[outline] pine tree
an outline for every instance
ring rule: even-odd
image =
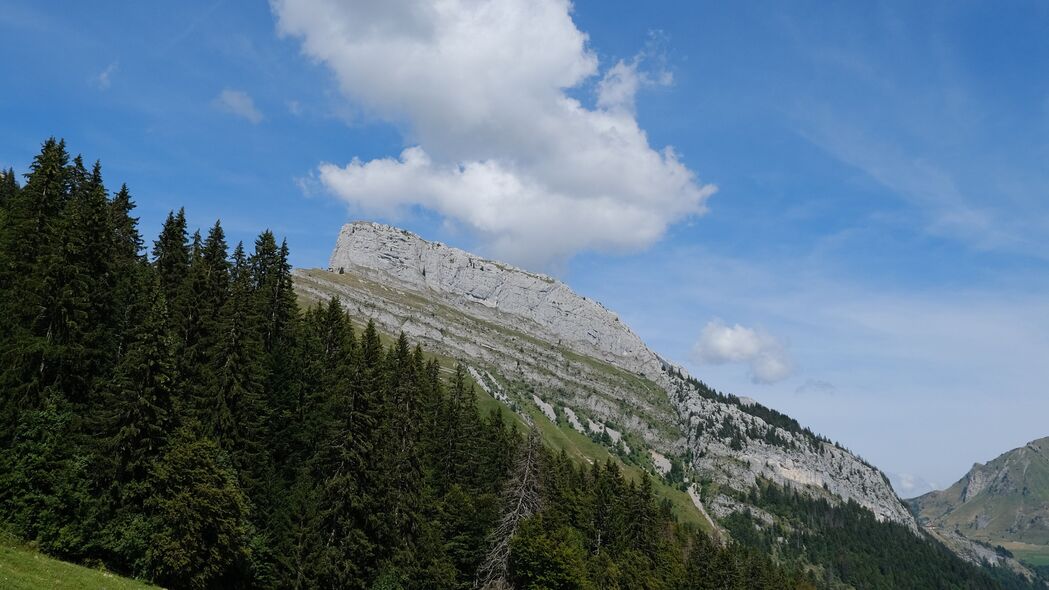
[[[236,467],[245,478],[249,490],[257,487],[266,473],[268,461],[262,445],[262,426],[267,416],[262,393],[266,370],[259,328],[261,322],[253,304],[250,277],[242,244],[238,244],[233,255],[230,292],[219,313],[217,339],[209,355],[212,363],[213,384],[209,390],[206,404],[209,420],[207,431],[231,456]],[[206,244],[204,260],[209,256]]]
[[[233,587],[250,583],[250,572],[246,571],[249,541],[248,502],[238,484],[236,473],[227,456],[214,441],[183,430],[174,436],[165,454],[157,463],[152,474],[155,490],[144,507],[152,515],[150,543],[144,560],[146,574],[152,579],[170,588],[218,588]]]
[[[6,215],[5,211],[10,204],[17,196],[20,186],[12,168],[5,170],[0,170],[0,228],[4,224]]]
[[[541,507],[540,474],[540,466],[542,446],[538,429],[533,425],[529,432],[527,442],[521,448],[515,461],[511,477],[507,483],[504,495],[504,511],[498,524],[491,534],[489,540],[489,550],[477,573],[474,587],[483,590],[497,590],[509,587],[509,566],[512,542],[519,529],[525,521],[540,511]]]
[[[206,428],[214,408],[212,396],[217,380],[215,354],[222,339],[220,314],[230,295],[230,266],[224,232],[217,220],[202,243],[197,232],[193,236],[190,267],[185,281],[178,290],[178,300],[173,307],[180,316],[175,320],[178,346],[178,368],[181,385],[180,415]]]
[[[386,443],[380,452],[385,459],[384,493],[380,494],[386,501],[389,514],[387,520],[389,539],[385,544],[394,548],[394,562],[401,571],[413,568],[412,558],[420,534],[419,519],[421,496],[422,470],[420,451],[421,408],[420,399],[422,372],[421,358],[413,355],[405,335],[401,333],[388,355],[389,393],[383,413],[388,418],[383,421],[384,431],[381,439]]]
[[[38,340],[34,348],[39,354],[39,369],[35,378],[39,389],[52,388],[78,409],[83,409],[108,364],[112,339],[108,331],[111,309],[109,239],[110,233],[108,203],[98,167],[87,177],[80,179],[82,166],[76,166],[72,176],[78,177],[73,194],[60,219],[60,237],[57,245],[42,262],[40,307],[30,326],[31,335]]]
[[[105,403],[106,412],[104,430],[107,437],[106,454],[114,463],[113,480],[118,486],[135,489],[122,493],[124,500],[141,501],[140,490],[153,463],[166,446],[168,436],[172,429],[172,400],[176,383],[176,373],[173,338],[168,331],[167,307],[160,285],[156,283],[148,290],[145,303],[148,307],[148,313],[134,330],[131,342],[108,388]]]
[[[300,394],[298,377],[304,369],[298,355],[299,311],[293,287],[286,242],[277,248],[272,232],[265,231],[256,240],[255,251],[250,260],[252,286],[261,323],[261,340],[266,356],[267,378],[264,384],[264,397],[271,410],[266,428],[267,445],[279,464],[292,453],[295,436],[289,429],[294,427],[293,417]]]
[[[173,311],[180,300],[180,290],[188,274],[191,260],[189,248],[187,244],[187,227],[184,209],[179,209],[177,213],[170,211],[158,239],[154,241],[153,254],[153,263],[159,277],[165,299]]]
[[[61,218],[70,194],[69,160],[64,141],[49,138],[31,165],[26,184],[5,205],[4,223],[0,228],[0,389],[3,393],[3,439],[10,440],[18,413],[23,409],[39,407],[44,383],[43,369],[45,342],[41,335],[33,332],[32,325],[39,312],[44,294],[43,274],[48,260],[59,242]]]
[[[125,184],[110,202],[110,224],[112,231],[111,259],[112,267],[112,292],[113,310],[109,329],[114,338],[115,357],[112,362],[119,363],[127,349],[137,318],[133,317],[131,312],[136,308],[136,301],[142,300],[142,292],[146,291],[154,280],[155,274],[142,255],[143,241],[138,229],[138,218],[131,215],[135,205]]]

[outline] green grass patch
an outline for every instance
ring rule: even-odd
[[[455,316],[456,322],[469,322],[505,336],[519,339],[540,347],[554,349],[570,362],[588,367],[592,375],[601,379],[623,384],[652,407],[673,416],[673,409],[665,393],[656,384],[645,378],[596,359],[575,353],[565,347],[552,345],[528,335],[481,319],[466,315],[441,303],[376,283],[349,273],[340,274],[314,269],[304,270],[305,280],[324,280],[365,289],[377,295],[417,309],[431,311],[440,316]],[[521,398],[520,404],[540,429],[544,443],[555,452],[565,451],[569,458],[581,464],[604,463],[610,458],[616,462],[629,480],[638,481],[644,472],[639,466],[625,463],[608,449],[567,425],[553,423],[531,403],[531,391],[511,392],[511,398]],[[665,484],[659,476],[651,476],[656,495],[671,500],[676,517],[682,522],[692,523],[704,531],[711,532],[710,522],[698,511],[687,493]],[[528,429],[524,419],[506,405],[488,394],[467,374],[468,382],[475,385],[478,407],[484,416],[494,409],[502,409],[504,418],[515,422],[522,432]],[[427,352],[426,357],[436,358],[445,371],[451,371],[457,360]],[[300,307],[315,305],[321,299],[298,289]],[[676,428],[663,425],[662,429],[670,438],[680,434]],[[394,338],[380,331],[380,336],[386,346],[392,343]],[[662,424],[650,416],[642,416],[649,424]],[[507,389],[514,390],[511,384]]]
[[[157,588],[142,582],[122,577],[110,572],[79,566],[52,558],[5,538],[0,538],[0,588],[7,590],[131,590]]]
[[[1049,566],[1049,546],[1032,544],[1017,542],[1002,542],[1001,545],[1013,553],[1016,558],[1021,561],[1034,566]]]

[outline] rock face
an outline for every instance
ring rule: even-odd
[[[959,533],[971,539],[994,544],[1040,546],[1049,554],[1049,437],[1030,442],[1022,447],[1007,452],[985,464],[978,463],[962,478],[948,489],[929,493],[908,501],[926,527]]]
[[[712,475],[715,481],[738,489],[752,485],[760,478],[799,488],[812,490],[816,494],[854,501],[867,508],[880,520],[902,523],[916,531],[914,519],[893,491],[887,479],[881,472],[842,448],[813,436],[791,420],[780,421],[780,427],[746,411],[756,405],[753,401],[740,400],[739,405],[708,399],[688,392],[685,387],[678,390],[679,413],[687,420],[686,428],[695,457],[694,464],[698,471]]]
[[[615,314],[597,302],[578,295],[563,283],[545,275],[533,273],[501,263],[483,259],[467,252],[436,242],[425,241],[415,234],[390,226],[366,222],[354,222],[343,227],[330,260],[331,270],[351,271],[372,279],[395,282],[404,287],[419,292],[431,292],[460,305],[477,303],[470,311],[476,316],[496,318],[506,314],[533,324],[529,330],[581,353],[652,378],[659,374],[663,363]]]
[[[330,271],[296,270],[296,289],[306,298],[323,299],[337,295],[354,314],[372,319],[388,333],[403,332],[439,353],[466,361],[479,386],[514,409],[564,422],[565,428],[583,431],[636,458],[654,475],[668,472],[671,461],[681,461],[689,478],[712,480],[744,493],[761,477],[836,501],[852,499],[871,510],[880,519],[900,523],[917,531],[917,525],[880,472],[847,451],[819,438],[789,418],[749,400],[718,394],[654,354],[613,312],[555,279],[482,258],[387,225],[358,222],[344,226],[330,260]],[[719,512],[746,507],[724,496],[716,499]]]

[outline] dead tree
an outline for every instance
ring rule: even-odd
[[[521,522],[537,513],[541,507],[540,482],[540,465],[541,439],[537,428],[532,423],[526,444],[520,449],[515,459],[512,472],[504,491],[504,511],[499,523],[489,537],[489,550],[485,559],[478,570],[474,588],[481,590],[502,590],[511,588],[508,578],[508,566],[511,542],[516,533]]]

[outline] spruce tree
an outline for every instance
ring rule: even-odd
[[[31,165],[26,184],[5,205],[5,218],[0,230],[0,389],[3,393],[2,419],[5,426],[0,434],[6,442],[12,435],[18,413],[23,409],[37,407],[42,399],[45,376],[41,374],[46,340],[32,329],[42,304],[46,263],[59,243],[61,218],[69,199],[70,187],[69,159],[64,142],[49,138]]]
[[[250,585],[251,576],[246,567],[249,551],[248,501],[238,483],[236,472],[224,451],[211,439],[198,437],[193,433],[183,430],[175,435],[163,456],[156,464],[152,474],[155,490],[146,503],[145,510],[152,515],[150,541],[144,560],[145,572],[148,577],[170,588],[226,588]]]
[[[191,261],[187,277],[178,290],[178,299],[173,307],[179,315],[175,320],[178,348],[178,368],[181,385],[180,414],[186,419],[205,427],[214,409],[212,397],[217,376],[214,356],[222,339],[220,320],[220,314],[230,295],[230,266],[224,232],[217,220],[202,243],[199,238],[199,233],[195,233],[192,242]]]
[[[190,261],[190,252],[187,242],[187,229],[184,209],[179,209],[177,213],[169,212],[160,235],[154,242],[153,251],[153,264],[156,269],[165,298],[172,310],[179,300],[180,291],[189,271]]]
[[[259,485],[268,463],[262,444],[262,427],[266,418],[266,410],[262,396],[262,388],[266,369],[259,328],[261,323],[253,303],[249,272],[242,244],[238,244],[234,252],[230,275],[231,285],[229,295],[224,302],[218,316],[216,340],[209,355],[212,364],[211,371],[214,377],[205,406],[209,420],[207,431],[231,456],[235,465],[245,478],[250,489]],[[208,255],[205,245],[205,260]]]
[[[173,338],[168,330],[168,310],[160,284],[155,281],[143,298],[148,310],[142,322],[135,327],[129,346],[107,389],[105,403],[106,412],[104,430],[107,437],[105,448],[113,463],[113,480],[118,486],[128,489],[122,493],[123,498],[141,500],[140,493],[152,464],[166,446],[167,439],[172,429],[172,401],[176,384],[176,373]]]
[[[111,310],[109,239],[110,234],[108,203],[97,166],[93,174],[77,181],[76,188],[59,221],[60,234],[56,246],[42,262],[41,279],[42,289],[38,311],[30,325],[30,332],[36,343],[29,349],[37,351],[39,362],[34,379],[38,392],[51,387],[79,410],[83,409],[108,364],[112,336],[107,329]]]

